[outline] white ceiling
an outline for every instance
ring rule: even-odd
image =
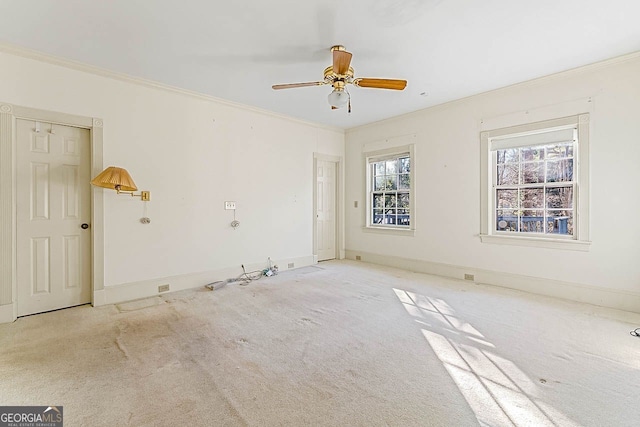
[[[143,78],[331,126],[349,128],[598,61],[640,50],[640,0],[627,0],[267,0],[120,0],[98,1],[76,0],[0,0],[0,41]],[[352,62],[357,77],[401,78],[409,81],[404,92],[350,87],[353,111],[331,110],[326,99],[332,88],[324,86],[272,91],[271,84],[322,80],[324,68],[331,64],[330,46],[342,43],[354,56]]]

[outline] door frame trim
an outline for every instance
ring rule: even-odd
[[[317,165],[318,161],[326,161],[336,163],[336,189],[335,193],[336,219],[336,243],[335,248],[336,254],[335,259],[345,259],[344,231],[343,227],[344,221],[343,186],[343,157],[330,155],[314,152],[313,155],[313,208],[312,212],[313,218],[312,222],[313,226],[313,253],[314,263],[318,263],[317,236]]]
[[[17,191],[16,151],[17,143],[16,120],[21,119],[38,121],[88,129],[90,133],[90,144],[91,156],[90,175],[94,176],[103,170],[103,119],[37,109],[0,102],[0,323],[11,322],[17,319],[17,265],[16,261],[17,241],[16,195]],[[104,297],[104,208],[103,193],[91,188],[90,202],[91,218],[91,305],[102,305]]]

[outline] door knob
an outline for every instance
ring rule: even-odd
[[[81,226],[82,229],[87,229],[89,228],[89,224],[85,223],[84,222]]]

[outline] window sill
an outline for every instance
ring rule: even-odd
[[[366,226],[361,228],[364,232],[371,233],[383,234],[403,236],[411,236],[411,237],[415,235],[415,230],[413,229],[404,228],[384,227]]]
[[[590,250],[591,242],[587,241],[569,240],[545,238],[537,238],[513,236],[501,236],[480,234],[480,238],[483,243],[498,244],[520,246],[537,247],[553,249],[558,249],[580,251],[586,252]]]

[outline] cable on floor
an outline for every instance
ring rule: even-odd
[[[640,337],[640,328],[636,328],[635,330],[631,331],[630,332],[631,335],[636,337]]]
[[[230,283],[237,283],[241,286],[246,286],[252,282],[258,280],[264,276],[266,276],[265,270],[255,270],[247,273],[243,264],[242,267],[243,273],[239,276],[235,278],[226,279],[226,280],[213,282],[204,286],[213,291],[221,288],[225,286]],[[276,270],[272,270],[271,261],[269,258],[270,267],[266,270],[273,271],[277,271],[277,265],[275,268]]]

